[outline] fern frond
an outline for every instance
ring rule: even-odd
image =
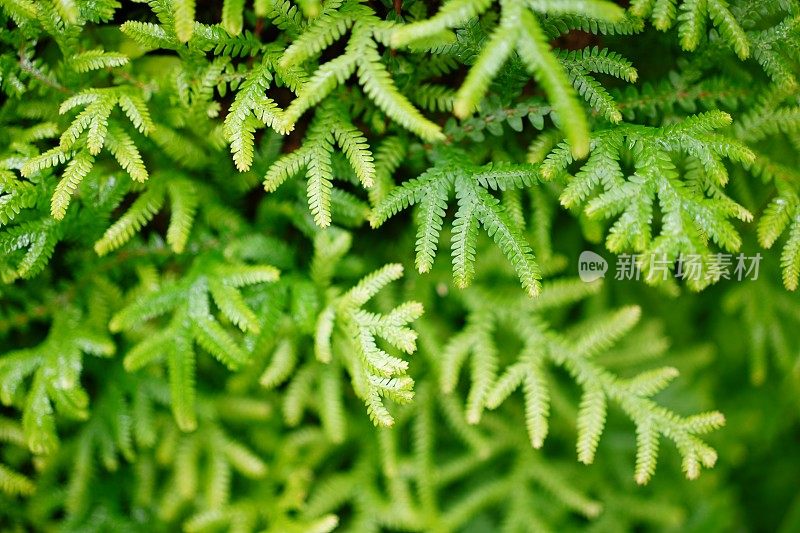
[[[144,165],[139,151],[131,137],[121,128],[114,125],[110,125],[105,140],[105,145],[109,151],[114,157],[122,168],[129,174],[132,179],[138,182],[143,182],[147,180],[149,176],[148,172]]]
[[[503,190],[526,186],[532,183],[536,173],[535,167],[523,165],[504,165],[477,167],[466,165],[458,158],[458,154],[450,154],[418,178],[412,179],[390,192],[384,200],[373,209],[370,221],[374,228],[379,226],[398,212],[410,206],[421,202],[423,211],[417,218],[419,226],[416,245],[418,270],[423,273],[430,269],[434,258],[447,200],[454,186],[459,207],[455,214],[451,236],[451,250],[454,278],[458,286],[463,288],[469,285],[474,274],[475,251],[478,223],[482,224],[514,267],[524,288],[532,296],[538,294],[540,274],[531,250],[517,230],[505,209],[484,187]]]
[[[363,58],[358,63],[357,74],[366,94],[394,121],[426,140],[432,142],[444,140],[440,127],[423,116],[398,90],[391,80],[389,73],[381,62],[376,49],[378,44],[371,40],[363,39],[362,45],[355,48],[354,53]]]
[[[750,53],[748,39],[744,31],[730,10],[726,0],[683,0],[680,5],[680,15],[677,14],[677,0],[640,0],[632,2],[631,10],[636,16],[644,18],[652,18],[655,27],[661,31],[665,31],[672,27],[677,20],[679,24],[679,34],[682,47],[686,50],[695,50],[706,34],[707,18],[711,21],[717,29],[725,43],[729,45],[742,60],[747,59]]]
[[[124,215],[108,228],[104,234],[94,245],[94,249],[97,254],[102,256],[122,246],[127,242],[145,225],[153,219],[164,204],[164,190],[159,187],[151,187],[137,198]]]
[[[170,394],[170,400],[175,420],[179,428],[184,431],[193,431],[197,426],[195,411],[195,355],[191,340],[185,331],[172,332],[173,337],[172,346],[167,347],[166,356],[166,361],[169,374]]]
[[[447,29],[459,26],[486,10],[491,4],[493,0],[450,0],[443,5],[435,16],[429,19],[400,27],[393,31],[391,41],[392,46],[397,47],[403,46],[412,42]]]
[[[210,310],[209,293],[224,315],[241,329],[256,332],[261,328],[260,322],[238,291],[237,287],[276,280],[277,274],[274,268],[264,266],[231,265],[222,262],[212,254],[206,259],[212,267],[213,274],[193,271],[185,282],[178,284],[167,284],[154,292],[142,296],[119,311],[112,317],[109,327],[112,331],[131,330],[149,320],[174,310],[174,316],[162,335],[152,339],[144,339],[133,347],[125,361],[126,368],[133,370],[156,362],[164,352],[170,377],[173,414],[181,429],[189,431],[196,427],[195,390],[195,353],[192,344],[196,343],[230,369],[239,368],[250,360],[249,354],[216,319]]]
[[[606,415],[606,398],[602,388],[589,385],[584,391],[578,414],[577,425],[578,431],[577,448],[578,460],[586,464],[591,464],[594,460],[595,452],[605,425]]]
[[[195,0],[173,0],[174,30],[179,41],[184,43],[190,40],[194,31],[195,17]]]
[[[102,49],[95,49],[86,51],[71,57],[70,66],[78,72],[86,72],[106,68],[110,68],[122,66],[128,64],[128,57],[120,53],[110,52],[106,52]]]
[[[356,2],[346,2],[338,10],[331,10],[314,19],[298,39],[294,40],[281,57],[280,62],[284,67],[301,63],[306,61],[313,56],[319,53],[344,35],[354,23],[357,17],[363,10]]]
[[[101,333],[97,335],[98,342],[94,349],[89,349],[82,343],[85,333],[90,331],[82,321],[80,311],[73,308],[66,309],[54,322],[44,342],[35,347],[6,354],[0,363],[0,400],[7,405],[12,404],[12,396],[27,378],[31,376],[31,385],[24,394],[22,424],[26,443],[33,453],[42,454],[54,452],[58,444],[55,421],[56,411],[70,418],[80,420],[88,417],[88,396],[80,382],[82,353],[105,357],[113,355],[115,348],[114,343]]]
[[[91,170],[94,162],[94,156],[87,150],[80,150],[67,165],[62,178],[59,182],[52,197],[50,211],[52,216],[57,220],[63,219],[72,198],[81,182]]]
[[[523,287],[530,296],[535,296],[539,293],[541,286],[539,282],[541,274],[533,256],[531,249],[519,233],[515,230],[514,225],[507,213],[500,205],[499,201],[484,190],[476,187],[472,190],[479,200],[479,210],[477,216],[486,230],[509,260],[517,272]]]
[[[230,35],[237,35],[241,33],[243,25],[243,15],[242,11],[244,7],[244,0],[224,0],[222,8],[222,25]]]

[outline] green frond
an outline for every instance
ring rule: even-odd
[[[354,23],[356,16],[360,10],[354,8],[359,5],[355,2],[347,2],[337,10],[328,11],[312,21],[299,38],[293,41],[281,57],[280,62],[284,67],[299,64],[318,54],[344,35]]]
[[[624,9],[618,5],[610,1],[595,1],[569,0],[556,3],[552,3],[546,0],[527,0],[527,4],[533,10],[555,14],[568,14],[579,15],[595,19],[613,22],[617,21],[623,18],[625,14]]]
[[[605,426],[607,405],[605,395],[601,387],[586,385],[578,412],[577,425],[578,434],[577,443],[578,460],[585,464],[591,464],[594,460],[596,449]]]
[[[680,14],[678,14],[678,0],[638,0],[631,3],[631,10],[636,16],[644,18],[651,18],[655,27],[661,31],[665,31],[672,27],[677,20],[679,27],[679,34],[681,46],[686,50],[695,50],[706,37],[708,20],[712,22],[719,32],[724,42],[730,46],[742,61],[750,56],[748,37],[731,11],[726,0],[683,0],[680,4]]]
[[[611,75],[633,83],[637,79],[638,73],[631,63],[618,54],[594,47],[584,49],[583,51],[561,52],[559,58],[566,68],[572,84],[577,92],[600,114],[613,123],[618,123],[623,119],[612,96],[589,73],[599,73]]]
[[[636,455],[635,478],[636,482],[640,485],[646,484],[655,472],[659,446],[659,437],[657,431],[651,421],[646,421],[637,425],[636,430],[636,444],[637,450]]]
[[[117,332],[134,327],[141,323],[165,314],[179,306],[183,292],[183,288],[176,284],[169,284],[162,287],[157,291],[139,296],[134,302],[115,313],[109,324],[110,331]]]
[[[56,0],[52,3],[55,9],[64,21],[70,24],[77,24],[80,15],[77,3],[73,0]]]
[[[125,370],[132,372],[136,371],[146,366],[151,363],[165,358],[172,349],[172,340],[169,334],[163,333],[148,337],[148,338],[136,345],[127,352],[124,358],[123,363]]]
[[[233,339],[213,317],[209,316],[193,315],[192,320],[192,332],[198,344],[230,369],[235,370],[248,362],[248,355],[237,345]],[[234,313],[230,305],[226,305],[228,312]]]
[[[269,364],[259,378],[259,384],[266,389],[272,389],[284,383],[291,375],[297,363],[297,356],[295,347],[290,340],[285,339],[279,342],[273,353]]]
[[[29,496],[35,491],[35,485],[28,477],[12,470],[0,464],[0,490],[9,496],[22,495]]]
[[[280,273],[276,268],[268,265],[226,265],[226,266],[215,269],[225,284],[238,288],[263,283],[268,283],[276,281],[279,277]]]
[[[69,307],[55,320],[43,342],[35,347],[6,354],[0,361],[0,400],[7,405],[12,404],[13,396],[27,378],[31,378],[30,386],[23,389],[22,416],[22,425],[25,441],[34,454],[47,454],[55,451],[59,443],[55,422],[57,414],[76,420],[85,420],[88,416],[89,397],[80,381],[83,353],[106,357],[113,355],[116,346],[100,332],[97,336],[99,341],[98,350],[88,350],[81,344],[81,335],[72,332],[86,326],[81,321],[80,311]]]
[[[706,34],[707,28],[707,21],[706,14],[708,5],[706,0],[685,0],[681,5],[681,12],[678,18],[680,25],[678,30],[681,42],[681,46],[686,50],[695,50],[702,41]]]
[[[238,92],[234,101],[231,106],[225,119],[225,134],[231,146],[231,150],[235,164],[240,171],[248,171],[253,161],[254,147],[254,134],[258,123],[253,119],[253,115],[264,124],[270,127],[280,122],[280,112],[277,106],[265,93],[272,79],[272,75],[266,65],[262,65],[252,70]]]
[[[501,405],[515,390],[522,385],[525,379],[529,361],[523,361],[508,367],[505,371],[497,380],[486,399],[486,406],[490,409],[495,409]]]
[[[122,168],[127,172],[132,179],[138,182],[143,182],[147,180],[150,175],[144,165],[139,151],[131,137],[122,129],[112,124],[109,126],[105,141],[105,146],[114,157]]]
[[[394,424],[394,419],[382,402],[384,397],[399,403],[409,402],[413,395],[413,380],[406,375],[408,363],[385,352],[376,345],[376,335],[390,344],[408,353],[415,351],[415,333],[406,327],[407,323],[417,319],[422,313],[422,305],[412,302],[399,306],[385,316],[364,311],[359,308],[371,299],[386,285],[402,276],[403,268],[398,264],[389,264],[365,277],[356,285],[340,296],[319,315],[315,330],[315,353],[318,360],[327,365],[333,364],[334,357],[340,360],[351,375],[356,394],[365,402],[369,416],[377,426],[390,426]],[[335,413],[325,411],[321,415],[329,420],[325,423],[332,435],[338,439],[343,433],[343,427]],[[332,395],[337,391],[329,390]]]
[[[458,203],[458,209],[455,214],[451,236],[451,251],[454,281],[458,287],[463,288],[470,284],[474,275],[474,269],[478,224],[478,204],[470,190],[465,188],[458,188],[456,192]]]
[[[361,58],[358,62],[357,72],[358,78],[363,87],[365,92],[386,115],[405,128],[429,142],[435,142],[444,140],[444,136],[439,126],[423,116],[395,86],[386,68],[382,63],[376,49],[377,45],[374,41],[364,39],[362,46],[357,47],[354,51]]]
[[[307,403],[311,397],[311,389],[313,385],[314,373],[314,367],[307,365],[294,373],[291,381],[284,392],[282,408],[284,421],[290,426],[297,426],[300,422],[303,416]]]
[[[63,219],[69,206],[70,202],[78,187],[91,170],[94,162],[94,156],[87,150],[81,150],[70,160],[65,169],[63,176],[59,182],[52,197],[50,211],[52,216],[57,220]]]
[[[545,35],[534,16],[527,12],[521,13],[523,30],[518,44],[520,56],[527,65],[536,75],[537,79],[542,85],[552,102],[554,110],[558,113],[559,123],[564,132],[573,154],[577,159],[585,156],[589,149],[588,127],[585,115],[579,105],[567,78],[550,49]]]
[[[334,169],[333,162],[334,141],[341,147],[356,176],[364,187],[371,187],[374,182],[376,171],[373,157],[365,137],[346,117],[345,109],[333,102],[325,102],[316,113],[303,146],[297,150],[280,158],[270,167],[264,180],[265,189],[272,192],[291,176],[299,172],[302,167],[306,167],[308,205],[316,223],[321,228],[327,228],[332,222],[332,207],[336,202],[343,211],[352,213],[356,220],[362,220],[365,208],[359,207],[357,199],[333,188]]]
[[[561,201],[565,206],[579,206],[600,187],[603,191],[585,204],[585,213],[591,218],[618,218],[608,233],[606,244],[610,250],[618,252],[628,249],[674,260],[680,253],[709,255],[708,240],[727,250],[737,250],[742,240],[728,218],[751,219],[750,213],[719,190],[709,198],[703,189],[695,191],[684,185],[669,153],[686,152],[698,158],[708,176],[719,184],[727,183],[728,172],[719,159],[726,157],[749,164],[754,156],[746,147],[710,132],[730,123],[730,117],[724,112],[708,112],[664,128],[666,144],[653,144],[641,126],[628,126],[620,132],[601,133],[593,143],[592,155],[562,194]],[[570,161],[556,149],[543,164],[542,175],[558,175]],[[636,173],[623,180],[620,163],[623,138],[627,138],[636,166]],[[651,240],[654,209],[654,198],[658,200],[662,218],[661,235]],[[656,283],[655,273],[648,273],[646,279]],[[695,221],[703,219],[702,226]]]
[[[800,209],[796,209],[791,228],[781,254],[781,266],[783,270],[783,278],[784,286],[790,290],[796,290],[800,279]]]
[[[332,306],[327,306],[320,314],[317,321],[314,340],[315,355],[318,360],[323,363],[328,363],[332,360],[331,340],[333,332],[335,320],[335,308]]]
[[[222,8],[222,25],[229,34],[233,35],[237,35],[241,33],[243,25],[243,16],[244,0],[224,0]]]
[[[580,339],[574,346],[575,351],[583,355],[590,356],[609,348],[630,331],[639,321],[641,317],[641,309],[637,306],[629,306],[620,309],[596,322],[590,323],[590,327],[582,331]]]
[[[195,22],[193,26],[193,31],[189,44],[205,51],[212,51],[215,56],[243,57],[251,57],[255,56],[266,47],[252,32],[246,30],[238,35],[232,35],[219,25],[208,25]]]
[[[172,346],[166,349],[166,361],[169,375],[170,399],[173,414],[178,427],[183,431],[194,431],[198,425],[195,413],[195,367],[196,363],[195,356],[191,341],[185,331],[173,332]]]
[[[427,197],[430,188],[440,189],[449,191],[445,186],[447,182],[447,176],[433,169],[429,169],[419,177],[404,182],[402,186],[391,189],[385,199],[371,211],[370,222],[373,228],[379,227],[387,220],[401,211],[421,201]],[[440,186],[438,185],[441,181],[445,182]]]
[[[155,186],[149,188],[139,196],[125,213],[107,229],[101,238],[94,243],[94,251],[101,256],[119,248],[129,241],[145,225],[160,211],[164,203],[165,196],[162,187]]]
[[[474,187],[473,192],[477,197],[480,205],[479,210],[476,214],[490,237],[492,237],[501,250],[509,260],[517,272],[523,287],[530,296],[536,296],[541,288],[540,282],[541,276],[538,266],[535,261],[530,247],[515,228],[506,211],[499,205],[499,201],[483,189]]]
[[[197,411],[195,407],[195,343],[231,370],[238,369],[250,362],[250,354],[212,314],[209,302],[209,294],[224,316],[243,331],[258,333],[262,323],[236,288],[277,280],[278,271],[270,266],[228,264],[220,261],[213,253],[206,258],[211,273],[191,272],[187,283],[168,283],[153,291],[142,295],[112,316],[109,327],[114,332],[134,330],[143,323],[174,310],[174,315],[164,334],[142,340],[131,350],[125,360],[126,370],[135,371],[147,365],[158,363],[165,359],[170,379],[173,415],[183,431],[192,431],[197,424]]]
[[[556,18],[543,20],[543,24],[549,35],[555,37],[567,33],[571,30],[579,30],[598,35],[633,35],[641,32],[644,28],[643,18],[627,13],[621,17],[612,19],[600,19],[584,15],[562,14]]]
[[[533,362],[523,383],[523,388],[525,403],[525,409],[526,425],[531,444],[534,448],[538,449],[542,447],[549,431],[550,396],[546,379],[539,361]]]
[[[185,249],[200,200],[194,187],[191,182],[172,179],[166,186],[171,204],[171,215],[166,237],[167,242],[175,253],[182,253]]]
[[[175,22],[175,34],[180,42],[184,43],[191,39],[194,31],[194,22],[195,0],[173,0],[172,5]]]
[[[30,0],[2,0],[2,8],[7,12],[16,23],[20,25],[36,20],[39,16],[39,8],[36,3]]]
[[[356,70],[356,59],[350,54],[345,54],[329,61],[319,67],[299,90],[297,96],[287,108],[284,116],[285,124],[284,128],[289,130],[289,125],[293,125],[304,113],[323,100],[339,85],[345,82]]]
[[[476,343],[473,349],[471,360],[471,384],[469,393],[466,400],[465,413],[467,424],[477,424],[480,420],[497,371],[498,361],[497,347],[488,337],[488,331],[482,330],[476,339]]]
[[[46,266],[54,252],[56,245],[63,237],[63,228],[51,217],[47,217],[13,226],[7,231],[0,235],[0,250],[7,254],[11,254],[20,250],[28,249],[8,277],[12,280],[17,277],[25,279],[38,275]]]
[[[447,207],[447,201],[450,193],[448,183],[438,182],[436,186],[426,190],[420,204],[419,225],[416,237],[416,269],[422,273],[428,272],[432,268],[438,245],[439,237]]]
[[[312,281],[320,287],[326,287],[330,284],[340,260],[343,258],[350,249],[352,244],[352,238],[351,234],[344,231],[333,229],[317,233],[314,239],[314,254],[310,268],[310,273]]]
[[[128,57],[120,53],[110,52],[106,52],[102,49],[95,49],[77,54],[70,59],[69,63],[72,68],[78,72],[86,72],[106,68],[112,68],[122,66],[128,64]]]
[[[209,289],[215,303],[226,317],[235,325],[245,332],[257,334],[260,330],[260,325],[258,319],[255,314],[246,303],[239,291],[216,280],[209,280]]]
[[[427,111],[438,112],[449,112],[453,110],[455,99],[455,91],[448,87],[440,85],[428,84],[421,84],[410,96],[414,102]]]
[[[434,17],[399,27],[392,32],[391,41],[392,46],[397,47],[403,46],[415,41],[440,32],[446,29],[459,26],[486,10],[491,4],[493,0],[448,0]]]
[[[505,9],[500,24],[495,30],[482,50],[469,72],[466,79],[457,92],[454,104],[454,113],[459,117],[464,118],[470,115],[476,108],[478,103],[484,96],[491,82],[508,58],[511,53],[517,39],[519,30],[516,24],[519,13],[509,13],[509,9]]]
[[[322,228],[328,227],[331,223],[331,216],[330,212],[333,172],[330,159],[333,147],[330,139],[321,139],[317,145],[311,150],[307,166],[307,192],[309,208],[317,225]]]
[[[524,187],[532,184],[538,168],[528,165],[489,165],[482,167],[465,166],[449,156],[421,176],[408,181],[391,191],[384,200],[372,210],[370,221],[373,227],[379,226],[398,212],[414,204],[421,203],[417,219],[418,227],[416,246],[417,255],[416,264],[419,272],[427,272],[433,264],[449,196],[454,182],[458,207],[454,217],[451,236],[451,252],[454,278],[458,287],[469,286],[474,274],[475,250],[477,239],[478,222],[482,225],[514,267],[525,290],[532,296],[538,294],[540,273],[530,248],[516,228],[508,213],[498,200],[486,191],[484,187],[502,190]]]
[[[72,108],[75,103],[82,105],[84,100],[88,102],[85,109],[75,119],[70,126],[61,134],[60,145],[62,149],[71,149],[83,132],[88,130],[87,137],[87,143],[93,155],[97,155],[102,147],[108,122],[108,118],[117,100],[114,94],[110,92],[92,92],[87,100],[69,99],[61,106],[66,110]]]
[[[136,129],[141,133],[145,135],[150,134],[155,127],[144,99],[139,95],[133,92],[121,92],[119,95],[118,104],[124,113]]]
[[[165,155],[183,167],[195,170],[203,168],[210,163],[208,153],[189,135],[184,132],[177,131],[160,124],[149,135]]]
[[[661,31],[666,31],[673,25],[676,19],[677,9],[677,0],[656,0],[653,8],[652,17],[654,26]]]
[[[344,441],[346,436],[346,418],[344,406],[342,400],[341,381],[339,372],[332,368],[325,371],[321,379],[320,388],[320,405],[321,403],[320,415],[323,427],[330,440],[335,443],[340,443]]]
[[[21,211],[31,208],[35,205],[38,198],[38,192],[33,184],[16,179],[13,175],[7,177],[0,173],[0,210],[0,225],[4,225],[14,220]]]
[[[559,60],[569,69],[578,69],[587,72],[606,74],[632,83],[638,80],[638,72],[632,63],[621,55],[606,48],[595,47],[571,51],[559,51],[558,56]]]
[[[709,15],[715,25],[718,29],[722,38],[730,44],[740,59],[744,60],[748,58],[750,53],[748,39],[745,33],[734,16],[728,8],[727,0],[707,0]]]
[[[299,9],[291,2],[287,0],[263,0],[264,8],[264,15],[268,16],[278,28],[285,31],[291,35],[296,36],[302,33],[306,23]]]
[[[337,143],[342,149],[345,155],[348,159],[356,174],[364,187],[371,187],[374,181],[375,171],[374,160],[366,140],[362,133],[351,124],[343,122],[334,126],[333,133]]]
[[[644,397],[650,397],[664,389],[679,375],[679,371],[673,367],[663,367],[661,368],[644,372],[629,380],[627,386],[632,393]]]
[[[117,0],[0,0],[0,512],[0,529],[12,531],[97,531],[162,530],[302,533],[404,531],[492,531],[799,530],[792,475],[800,462],[778,446],[797,432],[800,256],[800,84],[800,0],[441,0],[222,0],[139,0],[128,10]],[[764,475],[742,477],[744,459],[756,459]],[[716,471],[699,484],[682,482],[714,466]],[[713,408],[722,393],[728,419]]]
[[[310,158],[310,150],[306,150],[300,149],[285,155],[272,164],[264,178],[264,187],[267,192],[273,192],[289,178],[299,173],[302,168],[307,165]]]
[[[362,305],[370,299],[387,284],[400,278],[403,274],[403,267],[399,264],[388,264],[364,278],[355,286],[348,291],[343,297],[345,301],[351,302],[355,305]]]

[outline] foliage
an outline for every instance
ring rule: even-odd
[[[796,476],[800,461],[790,446],[798,430],[800,235],[800,104],[800,5],[794,0],[497,0],[253,0],[0,0],[0,529],[78,531],[142,530],[313,532],[344,531],[799,530],[800,518]],[[583,251],[598,251],[610,264],[603,281],[572,278]],[[761,258],[757,279],[738,279],[724,268],[739,254]],[[701,276],[685,277],[686,258],[695,257]],[[449,262],[438,254],[441,241],[449,241]],[[614,270],[629,259],[630,278]]]

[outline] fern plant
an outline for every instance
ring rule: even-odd
[[[220,530],[286,532],[656,530],[799,530],[800,503],[795,480],[800,460],[789,444],[798,430],[800,233],[800,100],[800,4],[794,0],[497,0],[222,0],[0,0],[0,529],[12,531]]]

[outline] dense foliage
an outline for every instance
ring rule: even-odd
[[[800,4],[795,0],[483,0],[223,0],[0,0],[0,529],[7,531],[448,531],[800,530],[800,420],[800,92]],[[611,263],[602,281],[576,277],[583,251],[595,251]]]

